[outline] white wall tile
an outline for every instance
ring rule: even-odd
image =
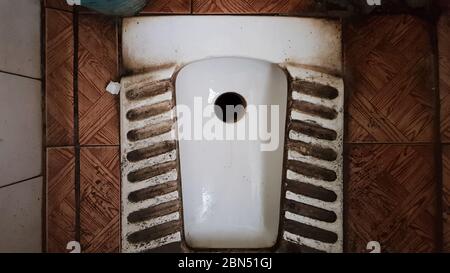
[[[0,189],[0,252],[41,252],[42,238],[42,199],[43,179],[41,177],[6,187]]]
[[[0,70],[36,78],[41,78],[40,66],[41,62],[40,57],[40,0],[0,0],[0,35],[1,39],[0,46]]]
[[[0,73],[0,186],[37,176],[41,174],[42,150],[42,122],[41,99],[41,83],[40,81],[12,75],[4,73]]]

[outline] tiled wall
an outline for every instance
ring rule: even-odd
[[[42,167],[42,111],[41,102],[42,92],[40,43],[41,43],[40,31],[41,9],[39,0],[1,0],[0,6],[0,160],[0,252],[40,252],[42,243],[42,200],[43,190]]]
[[[345,78],[346,84],[346,153],[345,220],[346,252],[364,252],[368,241],[379,240],[384,252],[425,252],[438,251],[442,242],[441,229],[440,149],[436,143],[439,129],[436,84],[434,78],[435,64],[431,34],[434,26],[420,17],[404,15],[380,15],[358,20],[344,19]],[[46,0],[46,75],[47,133],[48,233],[47,244],[48,252],[64,252],[68,241],[76,239],[81,242],[83,252],[119,252],[119,212],[120,208],[118,99],[103,90],[110,79],[117,79],[120,71],[118,53],[118,20],[101,16],[82,8],[75,12],[57,0]],[[161,14],[285,14],[294,15],[316,12],[318,8],[312,0],[254,1],[178,0],[151,0],[142,15]],[[442,143],[449,143],[445,137],[448,117],[447,108],[446,86],[450,61],[445,57],[448,51],[448,20],[442,19],[439,25],[441,88]],[[444,183],[449,197],[449,148],[444,144]],[[446,233],[445,250],[450,251],[449,223],[443,227]],[[444,206],[444,218],[448,215],[448,201]]]

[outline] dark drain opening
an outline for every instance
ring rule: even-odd
[[[214,104],[215,104],[215,112],[217,117],[223,121],[228,123],[235,122],[239,120],[245,115],[245,111],[247,104],[243,96],[237,93],[233,92],[222,93],[216,100]]]

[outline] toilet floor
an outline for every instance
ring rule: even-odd
[[[448,211],[443,211],[440,197],[443,192],[448,195],[450,162],[448,108],[450,93],[448,80],[442,80],[440,94],[435,91],[433,53],[428,23],[417,17],[405,15],[371,17],[357,22],[348,21],[344,25],[344,63],[346,96],[344,164],[344,252],[365,252],[368,241],[379,241],[386,252],[432,252],[442,248],[450,252],[450,235],[447,231],[442,237],[442,218],[447,219]],[[46,142],[47,220],[46,243],[48,252],[65,252],[68,241],[81,241],[82,252],[120,252],[120,179],[119,98],[104,90],[110,80],[117,81],[124,72],[120,68],[120,21],[81,10],[76,12],[59,5],[54,1],[46,1],[45,16],[45,103],[46,119],[45,136]],[[178,0],[169,4],[157,1],[146,9],[147,14],[159,13],[220,12],[201,2]],[[448,13],[438,25],[441,49],[450,47]],[[442,79],[450,78],[449,68],[443,64],[440,70]],[[441,50],[441,63],[449,63],[448,50]],[[289,13],[282,9],[293,8],[286,6],[273,9],[275,13]],[[440,109],[435,101],[441,101],[441,123],[438,119]],[[450,224],[444,221],[444,231],[450,230]],[[444,159],[441,166],[441,151]],[[447,186],[443,191],[441,184]]]

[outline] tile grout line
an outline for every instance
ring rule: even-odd
[[[0,190],[8,187],[23,183],[40,177],[44,177],[42,176],[44,175],[40,174],[26,179],[21,180],[11,183],[1,186],[0,185]]]
[[[16,73],[12,72],[4,71],[5,70],[0,70],[0,73],[2,73],[14,76],[21,77],[28,79],[39,81],[43,81],[42,78],[37,78],[29,76]]]
[[[47,30],[46,32],[47,21],[46,14],[47,10],[44,4],[45,1],[41,1],[41,16],[40,14],[41,21],[40,32],[41,58],[41,102],[42,124],[42,157],[41,170],[43,178],[42,189],[42,207],[41,212],[42,216],[42,223],[41,227],[42,231],[41,245],[41,249],[43,253],[47,253],[47,241],[48,235],[47,231],[48,227],[47,221],[48,217],[47,212],[48,203],[47,188],[47,146],[46,148],[47,140],[47,132],[46,134],[47,127],[46,112],[47,108],[46,93],[46,85],[47,87],[46,78],[46,61],[47,53],[46,47],[47,45],[46,40]]]
[[[118,253],[122,253],[122,203],[121,199],[122,193],[122,183],[121,179],[122,175],[121,160],[121,150],[120,146],[121,142],[121,128],[120,119],[121,113],[120,100],[119,96],[119,112],[118,110],[119,120],[118,124],[119,130],[118,134],[119,136],[118,148],[119,164],[119,239]],[[117,52],[118,72],[121,82],[122,70],[123,72],[122,49],[122,32],[123,20],[119,19],[116,24],[117,32]]]
[[[73,45],[74,49],[73,64],[73,85],[74,121],[74,136],[75,164],[74,168],[75,176],[74,180],[75,192],[75,240],[81,244],[81,231],[80,210],[81,206],[80,193],[80,154],[79,131],[79,117],[78,110],[79,112],[78,82],[78,54],[79,30],[78,11],[76,6],[73,13],[73,33],[74,37],[73,39],[74,43]]]
[[[444,218],[443,214],[444,210],[443,205],[444,192],[443,175],[443,171],[441,133],[441,122],[440,111],[441,107],[440,102],[440,93],[439,64],[439,53],[438,42],[437,23],[438,17],[433,15],[432,11],[429,11],[428,20],[429,18],[428,26],[430,34],[431,52],[431,69],[433,74],[432,76],[434,95],[434,105],[435,109],[434,118],[434,148],[436,184],[437,205],[436,228],[436,252],[443,252],[444,246]]]
[[[349,228],[348,216],[349,214],[348,197],[349,185],[348,187],[349,175],[349,161],[347,156],[349,147],[343,140],[342,161],[342,178],[343,176],[342,197],[343,200],[342,205],[342,238],[343,242],[342,253],[348,253],[348,247],[347,240]],[[346,54],[345,31],[348,25],[347,21],[345,19],[341,19],[341,59],[344,89],[344,106],[343,139],[345,139],[348,134],[349,129],[348,122],[345,122],[346,118],[348,118],[348,89],[346,73]]]

